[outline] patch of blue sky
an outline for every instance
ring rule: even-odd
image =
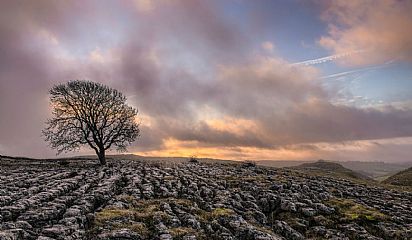
[[[412,100],[412,69],[407,64],[403,64],[399,63],[385,68],[375,69],[370,71],[366,73],[361,77],[356,80],[356,87],[352,88],[351,90],[354,95],[359,95],[364,96],[370,99],[380,100],[387,103],[393,102],[408,101]]]
[[[329,54],[326,50],[320,47],[317,42],[322,35],[326,34],[327,27],[318,16],[320,11],[317,7],[306,2],[297,0],[287,1],[282,1],[282,5],[277,1],[264,0],[257,4],[253,1],[240,1],[224,1],[220,3],[225,13],[224,17],[228,19],[232,22],[236,22],[236,26],[243,31],[248,32],[250,40],[255,41],[255,46],[259,46],[262,42],[269,41],[273,43],[275,47],[274,52],[279,56],[290,62],[297,62],[309,59],[318,58]]]

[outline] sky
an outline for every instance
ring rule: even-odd
[[[316,159],[399,162],[412,162],[412,13],[412,0],[334,0],[257,0],[127,0],[123,1],[107,0],[42,1],[0,0],[0,155],[36,157],[55,157],[57,152],[49,147],[41,133],[47,119],[51,117],[48,90],[56,84],[78,79],[99,82],[119,90],[127,96],[128,103],[139,110],[141,137],[128,148],[129,152],[146,156],[191,156],[244,160],[312,160]],[[85,147],[78,152],[60,155],[65,156],[93,153]]]

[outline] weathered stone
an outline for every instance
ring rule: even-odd
[[[105,240],[138,240],[142,239],[140,235],[128,229],[122,229],[118,230],[112,231],[108,233],[104,233],[97,236],[98,239]]]
[[[301,210],[303,214],[304,215],[308,217],[311,217],[316,215],[316,210],[315,210],[312,208],[302,208]]]
[[[412,211],[411,193],[368,186],[346,180],[322,176],[312,176],[286,169],[256,168],[244,168],[229,164],[198,164],[167,166],[129,161],[112,162],[111,167],[97,167],[79,162],[70,162],[70,169],[61,166],[28,164],[17,168],[8,165],[0,169],[0,239],[65,239],[69,240],[86,239],[90,231],[99,239],[170,239],[174,237],[180,239],[281,239],[325,238],[330,239],[411,239],[412,220],[410,216]],[[333,197],[343,197],[342,201],[354,202],[354,208],[342,208],[332,204]],[[368,208],[373,216],[363,216],[363,212],[351,212],[363,207]],[[381,216],[384,220],[378,221]]]

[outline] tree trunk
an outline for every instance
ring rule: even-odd
[[[106,163],[105,150],[103,149],[102,148],[98,154],[97,154],[99,159],[100,165],[106,165]]]

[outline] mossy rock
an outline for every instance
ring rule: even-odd
[[[112,221],[118,219],[132,218],[134,213],[134,211],[126,209],[104,209],[101,211],[96,213],[94,221],[94,225],[99,226],[103,225],[108,221]]]
[[[136,232],[143,237],[148,238],[154,226],[154,219],[160,219],[165,222],[170,221],[170,216],[161,210],[161,204],[165,202],[174,205],[172,204],[178,205],[184,208],[193,208],[193,204],[190,200],[184,199],[167,198],[163,199],[138,200],[132,196],[128,195],[118,195],[119,200],[129,203],[129,209],[111,208],[105,208],[95,214],[94,223],[93,221],[92,227],[89,233],[93,235],[93,234],[97,233],[104,228],[112,230],[124,229],[128,229]]]
[[[134,222],[136,223],[122,224],[118,224],[115,229],[128,229],[132,231],[137,233],[144,238],[148,238],[149,237],[151,232],[150,231],[146,225],[146,224],[139,222]]]
[[[343,219],[341,220],[351,221],[355,220],[366,221],[384,221],[389,219],[389,217],[374,208],[365,206],[354,201],[350,199],[334,198],[325,202],[336,209]]]
[[[235,213],[232,209],[222,208],[216,208],[210,212],[206,211],[200,211],[198,215],[202,220],[207,221],[211,221],[219,218],[222,217],[234,215]]]
[[[174,239],[181,239],[185,236],[189,234],[196,234],[196,230],[192,228],[184,227],[178,227],[174,228],[170,228],[169,231],[173,238]]]

